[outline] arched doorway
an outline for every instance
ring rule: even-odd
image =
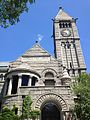
[[[59,109],[55,103],[50,101],[50,102],[47,103],[43,105],[41,112],[41,120],[61,120],[60,114],[60,110]]]

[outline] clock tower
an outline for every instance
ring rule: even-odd
[[[58,13],[54,19],[53,22],[53,29],[54,45],[54,53],[57,60],[62,62],[62,65],[67,69],[69,74],[71,75],[69,76],[76,76],[80,74],[81,73],[86,71],[86,67],[84,61],[82,51],[80,44],[80,39],[79,37],[77,28],[76,23],[76,19],[75,19],[67,14],[61,7]]]

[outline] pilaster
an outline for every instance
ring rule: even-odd
[[[12,86],[12,82],[13,78],[11,76],[9,83],[8,91],[7,95],[11,95]]]

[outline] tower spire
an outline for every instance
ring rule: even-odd
[[[80,45],[80,39],[79,37],[77,28],[75,19],[66,13],[62,8],[63,7],[59,7],[59,11],[55,18],[53,30],[54,40],[55,57],[59,60],[62,61],[62,65],[65,66],[68,71],[68,73],[72,76],[76,76],[82,72],[86,70],[86,68],[83,58],[82,51]]]

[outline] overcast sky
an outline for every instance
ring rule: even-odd
[[[35,40],[39,40],[41,46],[45,49],[51,54],[53,55],[53,39],[51,38],[53,31],[52,21],[51,19],[55,17],[57,13],[60,6],[64,7],[63,8],[69,15],[75,17],[73,18],[78,18],[77,24],[81,41],[81,45],[84,56],[85,61],[87,68],[87,72],[90,73],[90,0],[36,0],[36,3],[30,6],[29,12],[27,13],[22,14],[20,18],[20,22],[17,24],[6,29],[2,28],[0,28],[0,61],[13,61],[16,59],[35,44]]]

